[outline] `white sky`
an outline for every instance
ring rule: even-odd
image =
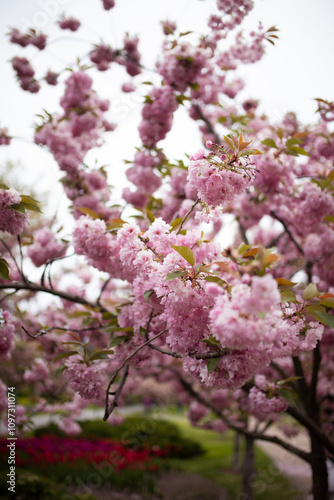
[[[145,66],[153,68],[162,38],[159,20],[166,19],[175,20],[182,31],[204,29],[206,19],[213,9],[214,0],[116,0],[117,7],[108,12],[102,9],[101,0],[1,0],[0,4],[0,61],[1,74],[0,125],[8,127],[12,135],[24,138],[28,142],[16,141],[9,147],[0,146],[0,174],[7,160],[21,163],[22,182],[36,185],[37,189],[45,189],[50,185],[54,186],[60,175],[57,167],[50,154],[29,142],[32,133],[31,125],[43,107],[52,112],[58,109],[59,94],[63,89],[45,86],[36,96],[20,90],[15,81],[12,68],[8,62],[14,55],[31,58],[37,77],[43,76],[48,68],[58,71],[72,63],[76,54],[85,55],[90,49],[89,42],[98,42],[100,38],[116,47],[121,46],[124,32],[138,33],[141,39],[140,46]],[[332,62],[332,51],[334,47],[334,0],[255,0],[255,7],[243,25],[246,32],[252,31],[261,20],[265,28],[275,25],[281,30],[275,48],[268,43],[267,54],[258,64],[242,66],[237,75],[246,76],[246,87],[241,96],[261,99],[261,109],[277,120],[287,111],[296,111],[302,121],[315,120],[315,97],[333,100],[334,68]],[[105,146],[90,153],[90,160],[98,158],[99,164],[110,164],[110,182],[118,185],[124,181],[123,159],[133,159],[133,146],[140,145],[135,126],[139,123],[141,95],[135,94],[124,96],[119,92],[120,78],[124,73],[121,68],[114,68],[106,73],[99,73],[94,86],[101,97],[111,99],[111,109],[108,118],[119,122],[119,128],[109,136]],[[50,34],[50,40],[63,37],[81,40],[71,43],[67,40],[52,43],[46,51],[40,52],[30,47],[24,49],[9,44],[4,35],[10,26],[24,29],[33,24]],[[200,147],[200,142],[193,123],[187,125],[182,117],[176,116],[177,131],[173,139],[168,140],[166,146],[172,157],[181,158],[184,152],[191,153]],[[58,30],[52,24],[58,19],[61,12],[78,17],[84,26],[76,33]],[[61,193],[60,186],[55,192],[55,200]],[[157,78],[148,72],[144,79]]]

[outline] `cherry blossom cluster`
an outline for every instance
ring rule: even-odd
[[[40,89],[40,85],[37,80],[34,79],[35,72],[28,60],[29,59],[18,57],[18,56],[13,58],[12,62],[12,66],[16,73],[16,75],[20,83],[21,88],[32,93],[37,93]]]
[[[142,120],[139,126],[139,132],[142,143],[150,148],[154,148],[158,142],[166,137],[172,126],[173,114],[178,107],[178,103],[174,92],[171,87],[167,86],[155,87],[150,93],[142,110]]]
[[[9,32],[10,38],[11,43],[20,45],[22,47],[26,47],[29,45],[33,45],[39,49],[39,50],[43,50],[45,48],[47,40],[47,36],[42,33],[38,33],[32,29],[26,33],[21,33],[18,29],[14,28]]]
[[[90,59],[96,66],[99,71],[105,71],[109,69],[111,63],[115,62],[125,67],[128,74],[133,77],[141,73],[140,56],[138,49],[138,45],[139,39],[136,37],[130,38],[127,34],[124,39],[124,45],[122,49],[112,49],[110,46],[103,43],[95,46],[94,50],[90,54]]]
[[[210,206],[214,207],[225,204],[231,201],[248,188],[253,181],[255,176],[254,161],[247,158],[234,158],[225,154],[220,152],[220,159],[216,158],[214,154],[205,155],[204,150],[200,150],[195,155],[190,158],[191,162],[189,166],[188,180],[191,186],[196,189],[200,200]]]
[[[72,17],[65,17],[63,16],[58,22],[59,27],[64,30],[69,30],[73,32],[74,32],[78,30],[81,24],[80,21]]]
[[[14,338],[15,326],[14,321],[11,315],[8,311],[4,311],[0,310],[0,357],[2,360],[6,360],[10,358],[11,353],[14,348]]]
[[[113,8],[115,5],[115,0],[102,0],[103,6],[105,10],[109,10]]]
[[[16,235],[22,232],[27,222],[27,216],[24,211],[20,210],[21,196],[16,190],[12,188],[6,189],[0,188],[0,231],[8,232],[13,235]]]
[[[35,136],[35,143],[47,146],[54,156],[61,170],[65,171],[71,178],[75,177],[87,151],[93,147],[100,145],[101,129],[109,129],[110,125],[104,118],[104,113],[109,109],[109,102],[106,100],[101,100],[92,89],[92,79],[85,73],[81,71],[77,71],[72,73],[66,81],[65,93],[61,100],[61,105],[64,111],[63,115],[56,115],[37,129]]]
[[[126,174],[127,178],[138,188],[134,193],[128,188],[123,189],[123,197],[125,201],[137,207],[144,207],[147,203],[148,197],[156,191],[160,186],[162,182],[161,177],[156,174],[153,169],[157,169],[160,166],[165,156],[158,152],[156,153],[147,149],[143,148],[136,152],[134,157],[133,166],[127,169]]]
[[[187,43],[179,44],[169,50],[166,50],[164,56],[164,60],[157,65],[158,72],[163,76],[165,83],[169,85],[174,89],[182,93],[190,86],[196,83],[200,75],[207,66],[207,62],[210,52],[205,49],[198,48],[194,49],[191,45]]]
[[[48,262],[58,258],[64,255],[66,251],[67,246],[65,243],[57,241],[55,237],[53,232],[48,228],[44,228],[35,232],[34,237],[34,242],[29,248],[27,253],[33,263],[36,267],[40,267]]]
[[[70,358],[65,363],[66,367],[65,374],[71,388],[79,394],[84,399],[92,400],[93,399],[99,399],[103,397],[103,385],[100,376],[98,367],[94,365],[87,366],[84,362],[80,362],[76,359]]]
[[[4,127],[2,128],[0,128],[0,145],[9,145],[11,141],[11,137],[10,137],[8,132],[8,128]]]

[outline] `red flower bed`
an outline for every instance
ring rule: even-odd
[[[94,440],[66,438],[60,438],[53,436],[44,436],[19,439],[16,440],[16,465],[23,467],[29,463],[42,464],[59,463],[78,464],[78,462],[93,463],[108,462],[114,466],[114,468],[119,470],[127,468],[140,468],[144,470],[150,470],[155,467],[151,460],[156,457],[167,456],[169,451],[154,448],[154,449],[133,450],[126,448],[121,444],[108,439],[98,439]],[[7,449],[7,440],[0,440],[0,452],[6,455]]]

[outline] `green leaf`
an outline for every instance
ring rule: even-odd
[[[284,278],[276,278],[277,283],[280,289],[282,290],[293,287],[294,286],[298,283],[297,282],[293,282]]]
[[[10,280],[9,271],[9,267],[8,263],[5,259],[1,258],[0,259],[0,277],[1,279]]]
[[[185,246],[179,246],[171,245],[172,248],[177,252],[192,266],[196,265],[195,264],[195,258],[193,252],[189,247]]]
[[[186,31],[188,32],[184,32],[180,33],[179,37],[182,37],[187,35],[193,33],[193,31]]]
[[[113,326],[111,327],[106,327],[105,330],[111,332],[127,332],[132,333],[133,331],[133,327],[125,327]]]
[[[53,362],[70,357],[70,356],[78,354],[78,351],[68,351],[63,353],[62,353],[56,356],[53,360]]]
[[[116,347],[122,343],[124,341],[128,339],[128,337],[126,336],[120,336],[113,338],[110,343],[110,347]]]
[[[334,328],[334,316],[326,312],[321,312],[316,310],[312,310],[312,308],[309,312],[315,319],[323,324],[332,327],[330,328]],[[310,305],[306,308],[309,310]]]
[[[2,183],[0,183],[0,189],[9,190],[10,188],[6,185]]]
[[[223,136],[225,141],[229,147],[231,151],[235,151],[235,146],[233,141],[230,137],[226,136]]]
[[[267,138],[260,142],[266,146],[271,147],[278,149],[278,147],[275,142],[272,138]]]
[[[286,141],[286,146],[289,147],[293,146],[297,144],[301,144],[302,142],[300,138],[296,137],[292,137]]]
[[[153,223],[155,221],[155,217],[151,211],[151,209],[150,211],[147,207],[146,209],[146,213],[149,220]]]
[[[107,350],[103,351],[98,351],[92,354],[89,359],[92,361],[98,359],[108,359],[108,355],[110,354],[114,354],[114,351],[112,350]]]
[[[218,284],[220,286],[228,285],[228,283],[224,280],[217,276],[209,275],[210,276],[206,276],[204,279],[209,282],[213,282]]]
[[[290,388],[286,387],[282,387],[284,388],[278,388],[277,390],[278,394],[279,394],[290,403],[294,405],[297,405],[298,403],[298,396],[296,392]]]
[[[238,249],[237,249],[239,254],[242,254],[252,246],[251,244],[249,245],[248,245],[243,242],[239,245]]]
[[[317,297],[321,294],[320,293],[317,288],[313,283],[310,283],[306,288],[303,293],[303,296],[305,300],[308,300],[312,298]]]
[[[242,156],[253,155],[262,155],[263,153],[257,149],[245,149],[247,150],[243,151]]]
[[[334,216],[328,215],[330,216],[326,216],[325,215],[324,220],[328,222],[332,222],[333,224],[334,220]]]
[[[89,208],[85,207],[76,207],[79,211],[86,215],[88,215],[94,220],[99,218],[98,214],[96,212]]]
[[[219,361],[219,357],[215,357],[208,360],[207,365],[208,374],[210,374],[217,366]]]
[[[185,274],[184,273],[183,271],[173,271],[175,272],[168,273],[166,276],[165,281],[168,281],[173,280],[178,277]]]
[[[11,204],[9,208],[13,210],[22,214],[25,214],[25,206],[21,203],[17,204],[13,204],[12,206]]]
[[[292,376],[286,379],[282,380],[281,380],[277,382],[277,386],[281,386],[285,384],[287,384],[300,379],[305,378],[301,376]]]
[[[171,224],[170,224],[172,228],[172,230],[175,230],[179,225],[180,227],[181,221],[182,223],[183,218],[179,217],[181,218],[178,218],[171,222]]]
[[[281,302],[288,302],[295,303],[299,303],[296,297],[296,293],[291,290],[283,290],[280,292],[281,296]]]
[[[322,299],[320,302],[320,304],[329,308],[334,308],[334,297],[328,297],[330,298]]]
[[[286,152],[291,155],[294,156],[302,155],[307,156],[309,156],[307,152],[302,148],[297,146],[292,146],[288,148]]]
[[[154,292],[154,290],[153,289],[149,289],[144,292],[143,296],[145,300],[145,302],[148,302],[151,296]]]
[[[283,139],[284,133],[283,129],[279,127],[276,132],[278,137],[282,140]]]
[[[221,345],[219,341],[214,337],[211,334],[208,338],[201,340],[201,342],[219,349],[221,349]],[[214,357],[213,359],[215,359]]]

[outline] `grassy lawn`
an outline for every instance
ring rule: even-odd
[[[185,471],[198,474],[207,478],[226,489],[230,496],[231,500],[235,500],[239,499],[241,484],[241,475],[231,469],[232,463],[234,439],[233,433],[229,432],[222,435],[214,432],[195,428],[189,425],[185,418],[172,416],[171,419],[181,430],[184,437],[190,438],[200,443],[205,450],[205,454],[193,458],[173,461],[173,466]],[[267,457],[257,446],[256,449],[255,461],[256,473],[253,484],[255,500],[296,500],[300,500],[303,498],[293,485],[278,471],[272,460]]]

